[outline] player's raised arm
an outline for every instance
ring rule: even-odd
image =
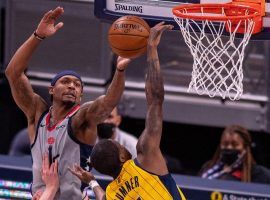
[[[130,63],[130,59],[126,58],[118,57],[116,69],[113,79],[110,85],[107,90],[106,94],[99,97],[94,101],[83,104],[79,112],[74,117],[73,123],[74,127],[75,128],[79,128],[85,125],[86,124],[96,128],[96,125],[104,121],[110,114],[119,102],[123,93],[125,86],[125,70],[129,63]]]
[[[63,23],[59,23],[55,26],[55,20],[64,12],[63,8],[57,7],[54,11],[51,10],[46,13],[41,20],[37,28],[33,34],[28,38],[16,52],[9,63],[5,73],[9,81],[13,96],[17,104],[27,116],[28,120],[31,123],[35,117],[35,115],[41,108],[45,107],[45,103],[41,97],[34,93],[28,79],[24,73],[26,71],[28,63],[31,57],[38,46],[42,40],[54,34],[57,30],[63,26]]]
[[[147,54],[148,68],[146,78],[146,83],[145,88],[147,104],[148,107],[146,119],[145,129],[140,137],[137,145],[138,157],[139,161],[145,169],[158,174],[163,173],[167,173],[167,167],[161,167],[166,165],[161,153],[160,148],[160,143],[162,132],[162,123],[163,117],[162,106],[164,99],[164,91],[163,78],[161,73],[159,60],[157,51],[157,47],[160,41],[161,36],[164,31],[168,29],[172,29],[172,25],[166,25],[162,22],[151,28],[148,44]],[[156,163],[158,163],[158,168]]]

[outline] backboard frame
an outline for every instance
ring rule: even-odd
[[[141,1],[143,0],[99,0],[94,2],[94,15],[102,21],[111,23],[120,17],[126,15],[136,15],[141,17],[146,20],[150,27],[151,27],[160,22],[164,20],[167,24],[171,24],[174,26],[174,30],[179,30],[177,23],[173,20],[172,8],[179,5],[183,4],[196,3],[202,3],[198,0],[191,0],[187,2],[179,2],[180,0],[147,0]],[[265,0],[267,1],[265,5],[266,9],[266,17],[263,18],[263,22],[264,26],[263,31],[257,34],[251,36],[251,40],[270,40],[270,0]],[[237,37],[241,37],[240,33]],[[159,13],[158,17],[156,13]],[[200,1],[206,1],[202,0]],[[226,33],[223,34],[226,35]]]

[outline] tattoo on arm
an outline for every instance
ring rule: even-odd
[[[148,104],[148,105],[153,103],[153,101],[156,101],[156,103],[161,104],[163,103],[164,97],[164,93],[163,78],[161,72],[160,65],[156,48],[153,48],[149,50],[148,57],[148,63],[149,65],[146,78],[146,96]]]
[[[40,98],[37,98],[38,95],[35,94],[30,83],[28,79],[25,75],[22,75],[20,78],[19,76],[17,80],[9,80],[10,85],[13,97],[16,103],[26,115],[27,117],[31,117],[35,112],[35,108],[36,109],[39,102],[35,102],[38,101],[40,101],[40,103],[43,103]]]
[[[162,106],[164,98],[164,93],[163,78],[161,73],[159,61],[157,53],[156,48],[148,49],[148,69],[146,79],[146,83],[145,88],[146,96],[148,107],[145,124],[145,129],[139,140],[137,147],[142,153],[150,152],[155,149],[159,148],[162,132],[162,121],[163,119]]]

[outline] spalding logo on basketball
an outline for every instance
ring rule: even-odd
[[[121,32],[122,31],[127,34],[127,33],[136,31],[143,32],[143,27],[139,26],[141,25],[133,24],[127,24],[129,23],[125,24],[124,23],[120,24],[117,24],[117,23],[112,27],[113,29],[113,31],[119,30],[119,28]]]
[[[134,58],[139,56],[145,53],[147,49],[147,43],[150,31],[150,28],[146,22],[141,18],[136,16],[132,16],[128,15],[129,16],[125,16],[121,17],[114,22],[110,28],[108,36],[109,43],[113,52],[122,57],[127,58]]]

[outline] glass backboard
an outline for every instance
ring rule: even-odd
[[[141,17],[145,19],[151,27],[152,26],[160,21],[164,21],[170,24],[174,24],[175,29],[179,29],[173,18],[172,9],[174,7],[182,4],[197,3],[227,3],[231,1],[231,0],[186,0],[99,0],[95,2],[95,13],[96,17],[102,20],[109,21],[114,21],[118,18],[124,15],[136,15]],[[252,39],[264,40],[268,40],[270,37],[270,0],[266,0],[265,4],[265,8],[266,14],[263,18],[263,29],[261,33],[252,36]]]

